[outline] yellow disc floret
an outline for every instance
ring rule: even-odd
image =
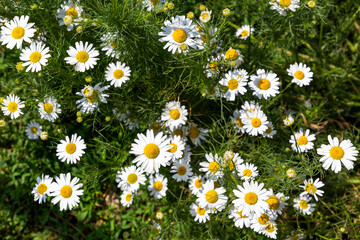
[[[131,201],[132,197],[133,196],[129,193],[128,193],[125,198],[126,201],[129,202]]]
[[[186,32],[182,29],[177,29],[173,32],[172,36],[175,42],[180,43],[182,43],[186,41],[187,37],[187,36]]]
[[[309,142],[308,141],[307,137],[303,136],[300,136],[298,139],[298,144],[301,145],[305,145]]]
[[[175,120],[179,119],[180,117],[180,111],[176,109],[172,109],[170,112],[170,114],[169,114],[172,119]]]
[[[258,87],[262,90],[266,90],[270,88],[271,84],[269,80],[267,79],[261,79],[258,83]]]
[[[163,187],[163,185],[161,181],[156,181],[154,184],[154,189],[157,191],[161,191]]]
[[[231,49],[227,50],[227,51],[225,55],[226,59],[230,61],[234,61],[234,60],[238,59],[239,55],[238,51],[235,49]]]
[[[210,163],[208,167],[210,172],[215,173],[219,170],[219,164],[218,163],[213,161],[213,162]]]
[[[32,63],[36,63],[39,62],[42,56],[41,53],[37,52],[34,52],[30,54],[30,60]]]
[[[51,103],[44,103],[43,109],[45,109],[43,110],[49,114],[53,112],[53,107]]]
[[[298,70],[299,71],[296,71],[294,75],[296,76],[294,77],[300,80],[302,80],[304,77],[304,73],[302,71]]]
[[[266,201],[268,204],[270,209],[271,209],[275,210],[279,208],[280,204],[280,203],[279,199],[275,196],[270,196]]]
[[[78,15],[78,13],[76,9],[74,8],[69,8],[66,12],[66,14],[64,15],[71,16],[72,18],[76,18]]]
[[[342,159],[343,158],[345,153],[343,149],[340,147],[332,147],[330,150],[330,155],[333,159],[338,160]]]
[[[15,113],[18,108],[18,104],[15,102],[10,102],[7,107],[9,109],[7,110],[13,113],[14,111]]]
[[[138,181],[138,177],[137,174],[133,173],[132,173],[128,175],[127,180],[130,184],[133,184],[137,182]]]
[[[241,36],[244,37],[248,36],[249,32],[247,30],[243,30],[241,33]]]
[[[307,209],[308,207],[308,202],[304,200],[302,200],[299,202],[299,206],[303,209]]]
[[[89,58],[89,54],[87,52],[83,51],[79,51],[76,55],[76,58],[78,62],[83,63],[87,62]]]
[[[279,3],[283,8],[288,7],[290,6],[291,2],[291,0],[279,0]]]
[[[30,131],[32,134],[36,134],[38,131],[39,130],[35,127],[31,127]]]
[[[63,198],[67,198],[71,197],[72,193],[72,188],[70,186],[66,185],[62,187],[60,191],[60,193]]]
[[[149,143],[151,144],[147,144],[144,149],[144,153],[147,158],[153,159],[157,157],[159,155],[160,151],[159,147],[155,144],[153,143]]]
[[[258,118],[253,118],[251,121],[251,125],[256,128],[260,127],[261,125],[261,120]]]
[[[73,154],[76,150],[76,144],[72,143],[69,143],[67,144],[65,149],[68,154]]]
[[[238,81],[235,79],[230,79],[228,82],[228,89],[230,90],[234,90],[238,88]]]
[[[189,130],[189,134],[190,138],[197,138],[199,135],[200,134],[200,130],[198,128],[194,127],[193,127]]]
[[[42,194],[46,192],[47,190],[47,186],[43,183],[42,183],[39,185],[38,186],[37,190],[39,194]]]
[[[185,175],[187,171],[185,167],[184,166],[180,166],[177,170],[178,175],[182,176]]]
[[[252,171],[250,169],[246,169],[243,171],[243,175],[247,177],[250,177],[252,175]]]
[[[25,34],[25,29],[23,27],[17,26],[19,27],[15,27],[12,31],[12,34],[11,34],[14,39],[21,39]]]
[[[204,215],[205,213],[205,208],[201,208],[200,205],[197,209],[197,213],[200,215]]]
[[[317,190],[317,189],[314,184],[309,183],[309,184],[306,185],[306,190],[309,194],[310,193],[314,194]]]
[[[116,69],[113,73],[113,77],[116,79],[119,79],[123,77],[124,76],[124,72],[120,69]]]
[[[258,199],[258,198],[257,194],[253,192],[248,192],[250,193],[245,194],[245,202],[250,205],[253,205],[257,203]]]
[[[206,201],[210,203],[216,203],[218,200],[218,196],[217,192],[213,190],[210,190],[206,193],[205,197]]]
[[[196,179],[194,184],[197,189],[198,187],[198,189],[202,187],[202,183],[201,179]]]

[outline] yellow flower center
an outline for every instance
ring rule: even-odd
[[[180,166],[177,170],[178,175],[182,176],[185,175],[187,171],[185,167],[184,166]]]
[[[269,216],[265,214],[261,214],[261,215],[262,216],[258,217],[258,221],[261,225],[265,225],[269,220]]]
[[[266,228],[264,229],[268,232],[271,233],[275,231],[275,228],[273,224],[268,224]]]
[[[124,72],[120,69],[116,69],[113,73],[113,77],[116,79],[119,79],[123,77],[124,76]]]
[[[333,159],[338,160],[342,159],[344,156],[344,150],[340,147],[332,147],[330,150],[330,155]]]
[[[38,186],[37,190],[39,194],[42,194],[46,192],[47,190],[47,186],[43,183],[42,183]]]
[[[32,134],[36,134],[38,130],[37,129],[36,127],[31,127],[30,131]]]
[[[269,125],[267,129],[265,132],[266,134],[270,134],[272,131],[272,129]]]
[[[125,200],[128,202],[130,202],[132,198],[132,196],[129,192],[126,196]]]
[[[197,189],[198,187],[198,189],[202,187],[202,183],[201,179],[196,179],[194,184]]]
[[[296,71],[294,75],[296,76],[294,77],[300,80],[302,80],[304,77],[304,73],[302,71],[298,70],[299,71]]]
[[[180,115],[180,111],[176,109],[172,109],[170,112],[170,114],[169,114],[172,119],[175,120],[179,119]]]
[[[211,61],[209,64],[209,66],[210,70],[214,71],[218,71],[219,69],[217,61]]]
[[[76,144],[72,143],[69,143],[67,144],[65,149],[68,154],[73,154],[76,150]]]
[[[128,175],[127,180],[130,184],[133,184],[137,182],[138,178],[137,174],[133,173],[132,173]]]
[[[300,136],[298,140],[298,144],[301,145],[305,145],[309,142],[308,141],[307,137],[303,136]]]
[[[7,109],[8,107],[8,111],[12,112],[13,113],[14,111],[15,113],[18,108],[18,104],[15,102],[11,102],[9,103]]]
[[[269,80],[267,79],[261,79],[258,83],[258,87],[262,90],[266,90],[270,88],[271,84]]]
[[[170,143],[169,145],[173,146],[171,147],[173,148],[169,149],[169,152],[174,153],[177,151],[177,145],[174,143]]]
[[[154,184],[154,189],[157,191],[161,191],[163,187],[163,185],[161,181],[156,181]]]
[[[74,8],[70,8],[66,11],[66,15],[73,17],[71,18],[76,18],[78,15],[78,13],[76,9]]]
[[[204,215],[205,213],[205,208],[201,208],[200,205],[197,209],[197,213],[200,215]]]
[[[291,0],[279,0],[279,4],[283,7],[286,8],[284,7],[289,7],[291,3]]]
[[[280,203],[279,199],[275,196],[270,196],[266,201],[268,204],[270,209],[271,209],[275,210],[279,208],[280,204]]]
[[[45,112],[47,112],[49,114],[53,112],[53,107],[51,103],[45,103],[43,107]]]
[[[18,39],[22,38],[25,34],[25,29],[23,27],[17,26],[19,27],[15,27],[12,31],[12,36],[14,39]]]
[[[188,49],[188,45],[186,43],[182,43],[180,46],[180,50],[184,51]]]
[[[242,218],[247,218],[247,216],[246,215],[242,215],[243,210],[239,211],[238,210],[238,215]]]
[[[256,128],[258,128],[261,124],[261,120],[258,118],[253,118],[251,121],[251,125]]]
[[[238,59],[239,55],[239,53],[234,49],[231,49],[227,50],[227,51],[225,55],[226,59],[230,61],[234,61],[234,60]]]
[[[236,122],[239,127],[243,127],[244,125],[242,122],[240,117],[239,116],[236,120]]]
[[[252,171],[250,169],[246,169],[243,171],[243,175],[247,177],[250,177],[252,175]]]
[[[228,167],[230,171],[233,171],[235,167],[235,165],[233,161],[231,160],[227,160],[226,163],[227,168]]]
[[[299,206],[303,209],[307,209],[308,207],[308,202],[304,200],[302,200],[299,202]]]
[[[202,19],[204,20],[208,18],[209,18],[209,14],[208,13],[205,13],[201,14]]]
[[[160,0],[150,0],[150,3],[155,6],[159,4],[160,2]]]
[[[96,101],[98,95],[98,91],[96,90],[94,90],[92,95],[88,97],[86,97],[86,100],[90,103],[92,103]],[[84,91],[87,93],[88,91],[88,89]]]
[[[258,199],[258,198],[257,194],[253,192],[250,192],[246,194],[245,197],[245,202],[250,205],[253,205],[257,203]]]
[[[178,129],[174,130],[173,134],[174,136],[178,136],[183,137],[183,131],[181,129]]]
[[[218,196],[217,192],[213,190],[209,190],[206,194],[205,197],[207,202],[212,203],[216,203],[218,200]]]
[[[235,79],[230,79],[228,82],[228,89],[230,90],[234,90],[238,88],[238,81]]]
[[[193,127],[189,130],[189,134],[190,138],[194,138],[193,139],[198,137],[200,133],[199,129],[195,127]]]
[[[87,52],[83,51],[79,51],[76,55],[76,57],[77,61],[81,63],[86,63],[84,62],[88,61],[89,57],[89,54]]]
[[[210,163],[208,167],[210,172],[215,173],[219,170],[219,164],[218,163],[213,161],[213,162]]]
[[[30,60],[32,63],[36,63],[39,62],[42,56],[41,53],[37,52],[34,52],[30,54]]]
[[[175,42],[180,43],[182,43],[186,41],[187,37],[187,35],[185,31],[181,29],[177,29],[173,32],[172,36]]]
[[[243,37],[246,37],[249,33],[247,30],[243,30],[241,33],[242,38]]]
[[[71,197],[72,193],[72,188],[70,186],[66,185],[62,187],[60,191],[60,193],[63,198],[67,198]]]
[[[306,187],[306,191],[309,193],[313,193],[314,194],[317,190],[317,189],[314,184],[307,184]]]
[[[144,153],[147,158],[153,159],[157,157],[159,155],[160,151],[159,147],[155,144],[153,143],[149,143],[151,144],[147,144],[144,149]]]

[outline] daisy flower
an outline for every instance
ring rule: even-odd
[[[20,116],[20,115],[24,113],[21,110],[21,108],[25,107],[25,106],[24,102],[21,101],[19,97],[13,94],[11,94],[5,98],[2,103],[2,108],[3,114],[7,116],[10,115],[11,119],[15,119]]]
[[[106,70],[105,75],[106,80],[111,82],[109,84],[115,87],[121,87],[122,84],[129,80],[129,78],[131,71],[129,67],[119,61],[117,61],[116,64],[112,63],[110,63]]]
[[[104,35],[100,38],[102,42],[100,45],[102,51],[104,51],[106,56],[111,57],[118,59],[120,59],[119,58],[121,54],[116,48],[120,45],[119,44],[116,39],[116,38],[119,33],[120,32],[116,31],[115,34],[109,32]]]
[[[254,28],[252,26],[248,25],[246,25],[239,27],[237,30],[235,35],[239,38],[245,40],[254,32]]]
[[[212,57],[208,59],[208,63],[205,68],[206,69],[205,72],[207,77],[209,78],[213,77],[217,77],[218,76],[220,72],[219,67],[220,64],[218,63],[221,61],[220,57],[216,56],[218,57]]]
[[[44,119],[53,122],[58,118],[58,114],[62,113],[61,112],[61,105],[57,103],[57,100],[53,97],[49,96],[51,97],[45,98],[43,102],[39,102],[38,104],[40,116],[41,119]]]
[[[166,126],[170,128],[170,130],[172,130],[176,128],[178,128],[185,124],[187,120],[188,111],[186,110],[185,106],[181,106],[179,102],[173,101],[169,102],[168,102],[163,110],[161,117],[161,120],[165,122]]]
[[[173,160],[182,158],[184,154],[185,147],[185,143],[180,136],[176,136],[171,137],[171,143],[170,141],[171,149],[167,150],[173,154]]]
[[[299,63],[301,64],[296,63],[292,65],[291,64],[288,70],[287,68],[288,75],[291,77],[293,77],[292,82],[295,83],[301,87],[304,86],[309,85],[312,80],[313,74],[313,73],[310,68],[305,65],[307,64]]]
[[[310,215],[315,209],[315,204],[313,203],[309,203],[312,199],[311,197],[307,195],[302,195],[304,196],[300,196],[300,198],[297,198],[293,200],[294,204],[293,206],[303,214]]]
[[[239,165],[237,169],[238,175],[244,181],[249,181],[254,180],[257,175],[258,175],[258,171],[256,166],[254,164],[250,163],[245,163],[240,165]]]
[[[314,141],[316,139],[315,134],[311,134],[310,136],[310,131],[308,128],[305,132],[301,127],[299,131],[300,132],[295,132],[293,136],[292,134],[291,137],[289,141],[292,145],[292,149],[297,152],[306,152],[312,149],[313,149],[314,143],[311,141]]]
[[[69,31],[73,30],[74,26],[80,25],[79,21],[81,20],[81,15],[83,10],[82,6],[79,5],[79,1],[77,0],[74,2],[73,0],[69,0],[68,2],[65,1],[57,11],[57,15],[58,21],[60,26],[66,25],[67,26],[67,30]]]
[[[74,177],[71,181],[71,174],[67,172],[66,176],[65,174],[60,174],[60,177],[55,176],[55,181],[57,181],[52,184],[52,188],[53,192],[49,195],[54,197],[51,201],[55,206],[60,200],[60,211],[69,209],[70,210],[75,206],[77,206],[80,201],[79,196],[83,195],[83,190],[81,189],[82,185],[81,183],[77,184],[80,179],[76,177]]]
[[[98,58],[96,58],[99,54],[98,50],[93,49],[93,44],[89,44],[88,42],[85,42],[85,44],[81,41],[75,43],[75,48],[71,46],[67,52],[69,56],[65,58],[66,63],[73,65],[75,65],[75,70],[80,72],[84,72],[89,69],[94,67],[97,63]]]
[[[262,69],[258,69],[260,70],[257,70],[256,75],[251,75],[250,77],[251,81],[249,83],[249,87],[254,91],[253,95],[257,96],[260,100],[263,96],[263,98],[267,99],[267,98],[276,96],[279,92],[279,86],[280,84],[279,79],[276,74],[271,71],[266,71]]]
[[[165,2],[165,0],[143,0],[143,5],[144,3],[145,7],[149,12],[152,11],[159,9],[161,9],[163,6]]]
[[[207,10],[201,12],[200,15],[200,17],[199,18],[202,23],[206,23],[211,20],[211,15],[212,11],[208,11],[208,9],[205,9]]]
[[[269,190],[269,196],[267,200],[265,201],[268,203],[269,209],[268,213],[274,218],[281,215],[283,210],[288,204],[286,201],[290,198],[286,196],[282,193],[280,193],[274,194],[272,187]]]
[[[204,178],[199,175],[193,175],[189,180],[189,188],[194,195],[197,196],[199,195],[202,190],[203,192],[203,186]]]
[[[318,201],[318,199],[317,195],[320,196],[322,196],[324,192],[325,191],[321,190],[318,189],[324,186],[324,183],[319,180],[321,179],[317,178],[314,183],[312,178],[308,179],[310,180],[305,180],[303,184],[305,185],[302,185],[298,186],[302,188],[305,190],[304,192],[299,195],[301,196],[306,195],[308,194],[314,196],[315,200]]]
[[[237,185],[239,190],[233,190],[234,194],[238,198],[232,201],[234,205],[243,208],[243,215],[249,216],[253,214],[258,217],[267,210],[269,209],[266,200],[269,196],[269,192],[263,188],[265,184],[256,182],[250,181],[252,182],[244,181],[243,186]]]
[[[121,171],[117,171],[116,180],[118,188],[119,188],[123,191],[133,192],[137,191],[140,187],[140,184],[145,184],[146,178],[141,170],[136,168],[135,166],[130,166],[128,167],[122,168]]]
[[[227,154],[227,156],[225,159],[225,155],[224,153],[224,158],[220,158],[221,164],[223,169],[227,169],[226,168],[231,172],[235,173],[235,169],[237,172],[237,170],[242,163],[243,163],[243,159],[241,158],[239,153],[235,153],[234,155]]]
[[[171,169],[170,173],[175,173],[173,176],[174,179],[178,182],[183,181],[187,181],[193,174],[192,169],[189,163],[184,159],[179,159],[181,160],[175,160]]]
[[[233,116],[230,117],[235,129],[237,130],[237,132],[245,133],[244,125],[241,119],[241,117],[242,111],[240,111],[237,109],[233,112]]]
[[[25,129],[27,137],[30,139],[38,139],[42,130],[42,126],[38,123],[35,121],[31,121],[31,122],[27,124],[26,129]]]
[[[203,208],[207,207],[210,209],[221,211],[224,209],[228,199],[229,198],[225,195],[226,191],[224,187],[215,188],[214,183],[214,181],[210,180],[207,181],[207,182],[203,184],[203,191],[198,194],[197,204],[199,204],[199,206]]]
[[[209,131],[208,129],[200,128],[196,127],[195,125],[191,124],[189,128],[189,137],[193,144],[196,146],[200,144],[202,140],[205,140],[207,135]]]
[[[268,222],[275,219],[272,218],[272,217],[265,213],[263,213],[259,216],[253,216],[250,221],[251,221],[251,225],[250,227],[256,232],[260,233],[264,230],[267,225]]]
[[[134,139],[135,143],[131,143],[131,149],[130,153],[131,153],[137,156],[133,161],[134,165],[135,164],[147,173],[150,174],[154,171],[157,173],[159,170],[160,166],[165,166],[169,164],[172,158],[172,153],[167,150],[171,150],[170,140],[160,131],[155,137],[153,130],[147,130],[146,135],[141,133],[137,134],[138,139]]]
[[[149,179],[149,182],[148,191],[150,191],[150,195],[155,197],[156,199],[160,199],[166,196],[166,192],[168,188],[167,189],[167,184],[168,180],[162,175],[157,173],[155,176],[151,175]]]
[[[17,50],[22,48],[23,41],[30,43],[31,43],[31,39],[36,31],[37,30],[32,28],[34,24],[35,23],[28,23],[29,17],[30,16],[20,16],[22,17],[15,16],[11,21],[7,22],[5,22],[4,26],[1,27],[0,40],[2,44],[2,45],[6,45],[7,48],[12,49],[16,46]]]
[[[161,28],[163,30],[158,34],[162,37],[158,40],[161,42],[167,42],[163,49],[167,49],[174,54],[177,52],[186,51],[190,48],[197,48],[195,39],[198,35],[192,20],[186,18],[186,16],[176,16],[171,18],[171,21],[167,20],[163,21],[165,26]]]
[[[220,84],[227,87],[228,88],[224,96],[228,101],[235,101],[235,98],[237,94],[239,94],[244,95],[247,91],[248,90],[244,87],[247,85],[248,78],[248,74],[246,70],[241,69],[239,70],[229,71],[222,80],[219,81],[219,85]]]
[[[42,66],[46,66],[48,59],[50,56],[48,47],[45,48],[45,44],[41,43],[32,42],[30,46],[22,50],[22,52],[20,55],[20,61],[24,61],[23,66],[28,66],[26,70],[26,72],[30,71],[31,70],[32,72],[36,72],[40,71]]]
[[[267,117],[262,110],[256,110],[252,112],[247,114],[242,114],[241,118],[244,125],[244,128],[247,133],[253,136],[261,135],[268,129],[267,125],[269,122],[267,121]]]
[[[244,113],[248,114],[255,111],[256,110],[261,110],[261,106],[257,103],[254,101],[245,101],[245,102],[241,107],[241,111],[246,112]]]
[[[224,56],[224,60],[228,62],[230,62],[231,66],[236,67],[238,67],[243,61],[243,55],[241,55],[240,51],[236,49],[230,48],[226,51],[226,52]]]
[[[121,196],[120,199],[121,197],[121,204],[126,207],[130,207],[131,203],[132,205],[133,199],[133,193],[129,191],[124,191]]]
[[[200,164],[201,168],[199,169],[201,172],[205,172],[205,177],[212,180],[216,180],[222,177],[223,176],[223,172],[220,168],[220,165],[222,161],[221,157],[218,156],[218,154],[213,155],[212,153],[208,153],[210,154],[205,154],[206,161],[200,162]]]
[[[264,230],[261,233],[268,237],[268,238],[277,239],[277,231],[278,229],[275,222],[271,221],[268,221],[266,226]]]
[[[77,92],[76,95],[81,96],[82,96],[82,98],[76,101],[77,107],[80,108],[80,112],[85,114],[92,113],[97,109],[99,110],[98,106],[99,106],[100,101],[102,103],[107,103],[107,102],[106,98],[110,95],[102,93],[110,87],[109,85],[106,86],[101,88],[100,85],[102,83],[99,83],[94,86],[94,88],[88,85],[84,87],[81,91],[82,92]]]
[[[294,123],[293,112],[290,110],[288,110],[286,114],[282,116],[282,118],[284,125],[289,126],[290,126]]]
[[[331,170],[337,173],[341,170],[341,163],[343,163],[345,167],[349,170],[354,168],[354,163],[357,159],[358,152],[351,142],[350,140],[344,140],[340,143],[337,137],[332,138],[329,134],[328,136],[328,140],[330,144],[328,145],[322,144],[320,148],[317,149],[317,154],[322,155],[320,162],[324,162],[323,167],[326,171],[331,165]]]
[[[300,5],[300,0],[278,0],[274,1],[270,1],[269,4],[271,5],[270,9],[278,11],[279,14],[285,16],[287,15],[287,11],[289,10],[295,12],[298,7],[299,9]]]
[[[267,128],[263,134],[264,137],[273,138],[273,137],[277,132],[274,128],[273,124],[271,123],[273,122],[268,122],[267,127]]]
[[[198,205],[194,203],[193,202],[190,206],[190,212],[193,217],[195,217],[194,220],[200,223],[204,223],[210,219],[210,215],[209,215],[211,212],[208,207],[205,207],[203,208]]]
[[[173,136],[180,136],[183,141],[185,141],[185,139],[188,135],[189,134],[188,129],[186,126],[182,126],[177,128],[176,128],[172,130],[170,134]]]
[[[232,219],[233,219],[235,227],[243,228],[245,227],[249,228],[250,226],[250,221],[251,217],[249,216],[243,215],[243,208],[234,206],[232,206],[229,213],[230,213],[229,218]]]
[[[39,177],[38,176],[36,180],[37,182],[31,193],[34,194],[34,201],[38,201],[39,203],[40,204],[44,202],[45,204],[46,200],[47,196],[48,196],[51,194],[52,190],[52,184],[53,178],[46,175],[42,174],[41,178]]]
[[[56,154],[59,160],[63,162],[66,161],[69,165],[69,163],[74,164],[78,161],[79,161],[81,156],[85,153],[84,150],[86,147],[84,140],[79,136],[77,134],[73,134],[71,137],[71,141],[68,136],[66,136],[66,140],[61,140],[59,144],[57,146]]]

